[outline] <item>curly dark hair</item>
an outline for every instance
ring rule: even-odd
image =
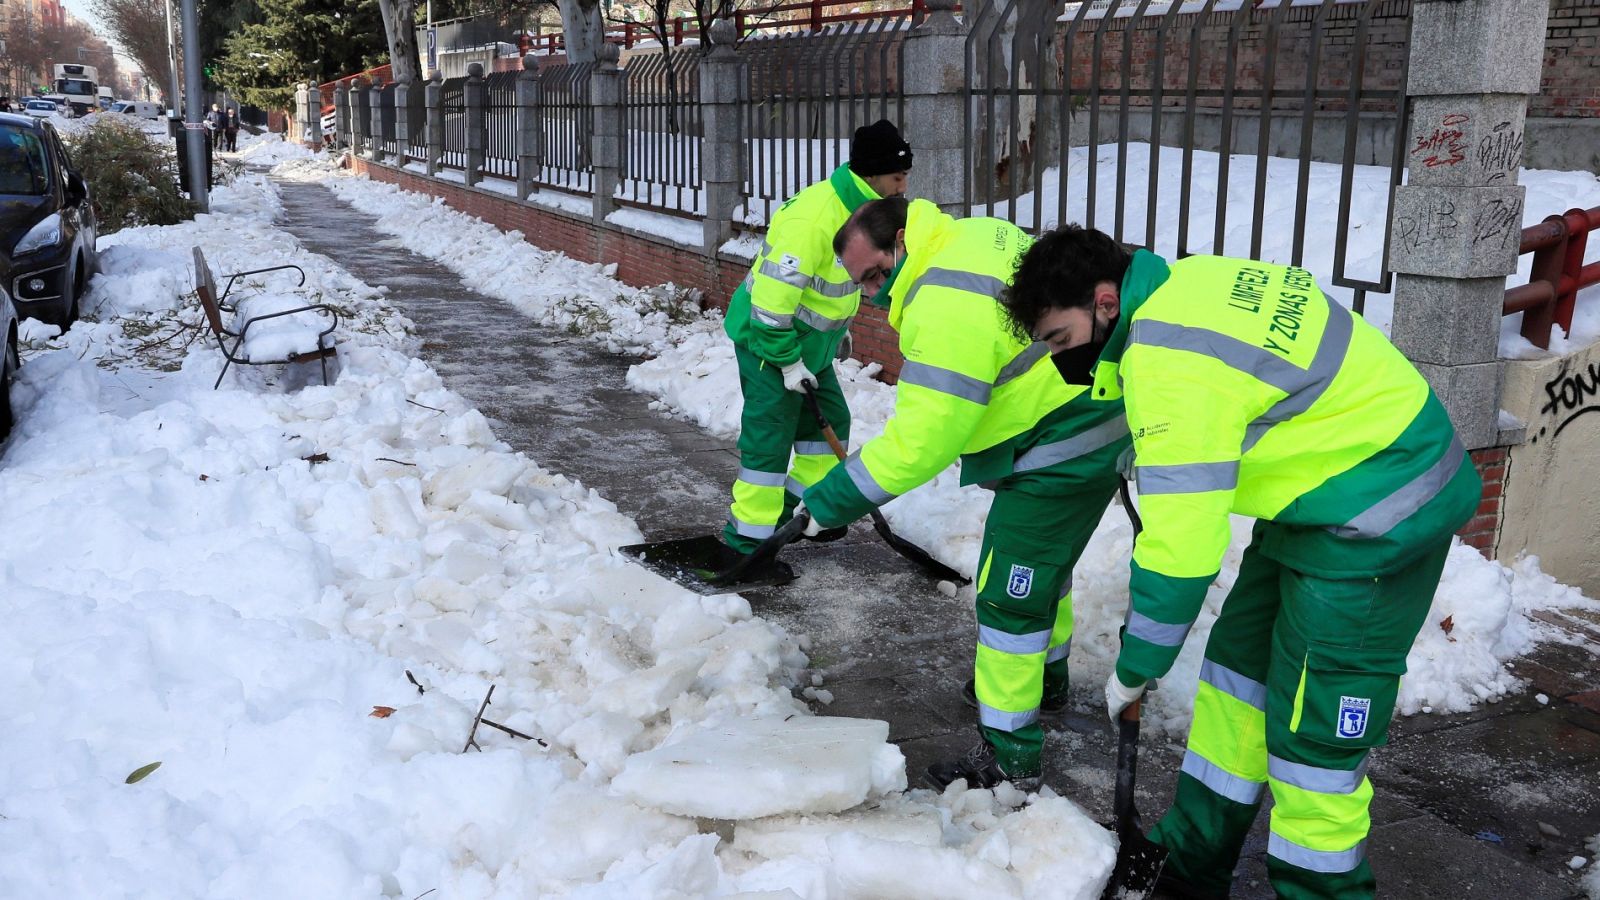
[[[857,209],[835,235],[832,244],[835,255],[841,255],[851,236],[858,232],[863,232],[874,247],[884,252],[893,252],[895,245],[895,235],[906,226],[910,201],[901,197],[893,197],[866,202]]]
[[[1103,232],[1069,223],[1043,235],[1019,258],[1009,289],[999,298],[1019,338],[1031,341],[1039,319],[1054,308],[1088,308],[1092,305],[1095,286],[1105,281],[1120,285],[1131,259],[1131,253]]]

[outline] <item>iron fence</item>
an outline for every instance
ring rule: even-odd
[[[374,135],[370,102],[370,92],[373,88],[367,85],[363,85],[349,92],[353,107],[352,112],[352,120],[355,125],[356,132],[371,141]]]
[[[467,119],[465,103],[465,76],[444,80],[441,85],[441,108],[443,123],[443,150],[440,164],[446,168],[466,170],[466,135]]]
[[[516,181],[519,169],[518,134],[521,112],[516,101],[516,84],[519,73],[514,71],[489,73],[485,78],[486,98],[485,123],[486,127],[484,175]]]
[[[397,140],[397,116],[396,101],[398,84],[392,82],[377,89],[379,95],[378,122],[375,137],[376,145],[384,157],[392,159],[399,154],[401,148]]]
[[[402,148],[408,160],[425,161],[427,157],[426,134],[426,122],[427,116],[425,83],[420,81],[413,84],[407,94],[407,108],[405,113],[408,126],[406,146]]]
[[[1108,0],[1070,4],[1058,28],[1059,7],[1045,0],[1004,0],[976,12],[966,46],[966,210],[971,214],[1000,216],[1036,233],[1070,221],[1102,229],[1120,240],[1180,257],[1198,253],[1247,255],[1310,268],[1349,292],[1351,306],[1361,313],[1367,291],[1389,292],[1386,233],[1380,251],[1365,240],[1360,260],[1351,257],[1351,199],[1392,211],[1393,191],[1404,173],[1404,138],[1391,123],[1406,121],[1405,68],[1410,19],[1395,12],[1406,0],[1326,0],[1311,6],[1288,2],[1231,4],[1223,0]],[[1388,46],[1401,45],[1382,65],[1368,64],[1371,30],[1381,12]],[[1308,242],[1308,218],[1336,213],[1333,242]],[[1357,165],[1357,145],[1383,144],[1382,122],[1389,122],[1389,146],[1373,152],[1372,165]],[[1337,180],[1337,201],[1326,188]]]
[[[623,82],[624,151],[619,197],[622,203],[682,215],[704,214],[700,172],[702,129],[697,53],[679,51],[638,56],[629,62]]]
[[[530,179],[537,185],[582,193],[593,192],[593,173],[590,144],[594,129],[593,109],[591,104],[590,79],[594,63],[542,66],[539,71],[542,101],[539,110],[539,122],[542,138],[541,169]]]
[[[764,227],[775,207],[803,188],[822,179],[848,158],[848,147],[855,128],[885,118],[903,126],[901,42],[913,19],[910,11],[892,17],[834,25],[817,32],[800,32],[747,38],[740,46],[746,92],[741,101],[746,174],[744,206],[734,217],[747,226]]]

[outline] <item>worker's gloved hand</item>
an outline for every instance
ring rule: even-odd
[[[1130,687],[1124,684],[1114,670],[1108,678],[1105,690],[1108,713],[1111,722],[1115,725],[1123,711],[1145,693],[1148,682],[1142,682],[1136,686]]]
[[[1116,463],[1117,470],[1123,479],[1131,483],[1135,483],[1135,452],[1131,445],[1119,453]]]
[[[817,520],[806,508],[804,502],[801,502],[794,511],[793,515],[797,517],[804,516],[807,518],[807,523],[801,533],[802,537],[812,538],[816,537],[824,529]]]
[[[808,389],[816,390],[818,383],[817,377],[805,365],[803,361],[797,361],[788,365],[783,366],[781,370],[785,388],[792,391],[803,393]]]

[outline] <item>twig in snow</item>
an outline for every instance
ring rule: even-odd
[[[396,459],[385,457],[377,457],[376,461],[386,461],[402,465],[415,467],[416,463],[401,461]]]
[[[475,747],[481,751],[481,747],[476,744],[475,737],[476,731],[483,718],[484,712],[489,704],[495,687],[492,683],[481,704],[462,752],[464,753],[467,749]]]
[[[534,741],[542,747],[548,748],[548,744],[541,739],[521,732],[490,720],[483,718],[481,723],[499,730],[512,736],[528,740]]]
[[[407,398],[406,402],[414,405],[440,413],[444,412],[443,410],[423,404]]]
[[[409,670],[404,670],[404,673],[409,681],[416,687],[419,692],[419,695],[424,695],[425,691],[423,687]]]
[[[418,895],[411,900],[421,900],[421,898],[436,892],[438,888],[433,888]]]

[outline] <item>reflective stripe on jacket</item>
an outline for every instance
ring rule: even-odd
[[[1417,371],[1376,328],[1325,297],[1305,269],[1222,257],[1195,256],[1167,265],[1158,257],[1139,250],[1123,282],[1123,315],[1095,373],[1095,396],[1110,399],[1125,390],[1144,530],[1135,547],[1130,584],[1132,603],[1119,668],[1128,684],[1161,675],[1171,666],[1217,572],[1230,538],[1229,513],[1270,521],[1262,552],[1303,572],[1326,578],[1369,577],[1394,571],[1463,524],[1477,504],[1481,483],[1440,402]]]
[[[963,460],[962,483],[996,480],[1017,472],[1067,468],[1095,453],[1099,470],[1112,471],[1117,441],[1126,441],[1126,426],[1118,403],[1069,405],[1089,389],[1063,381],[1043,344],[1020,339],[995,298],[1010,281],[1017,258],[1030,241],[1026,234],[1006,221],[986,218],[953,219],[925,200],[911,203],[905,234],[907,258],[890,292],[889,324],[897,329],[905,361],[899,373],[894,414],[882,432],[806,493],[806,505],[826,527],[845,523],[933,478],[959,457]]]
[[[724,332],[766,361],[782,367],[802,359],[813,372],[831,360],[859,306],[859,290],[832,251],[833,236],[857,207],[878,195],[843,164],[828,179],[808,187],[786,201],[773,216],[766,238],[745,280],[730,300]]]

